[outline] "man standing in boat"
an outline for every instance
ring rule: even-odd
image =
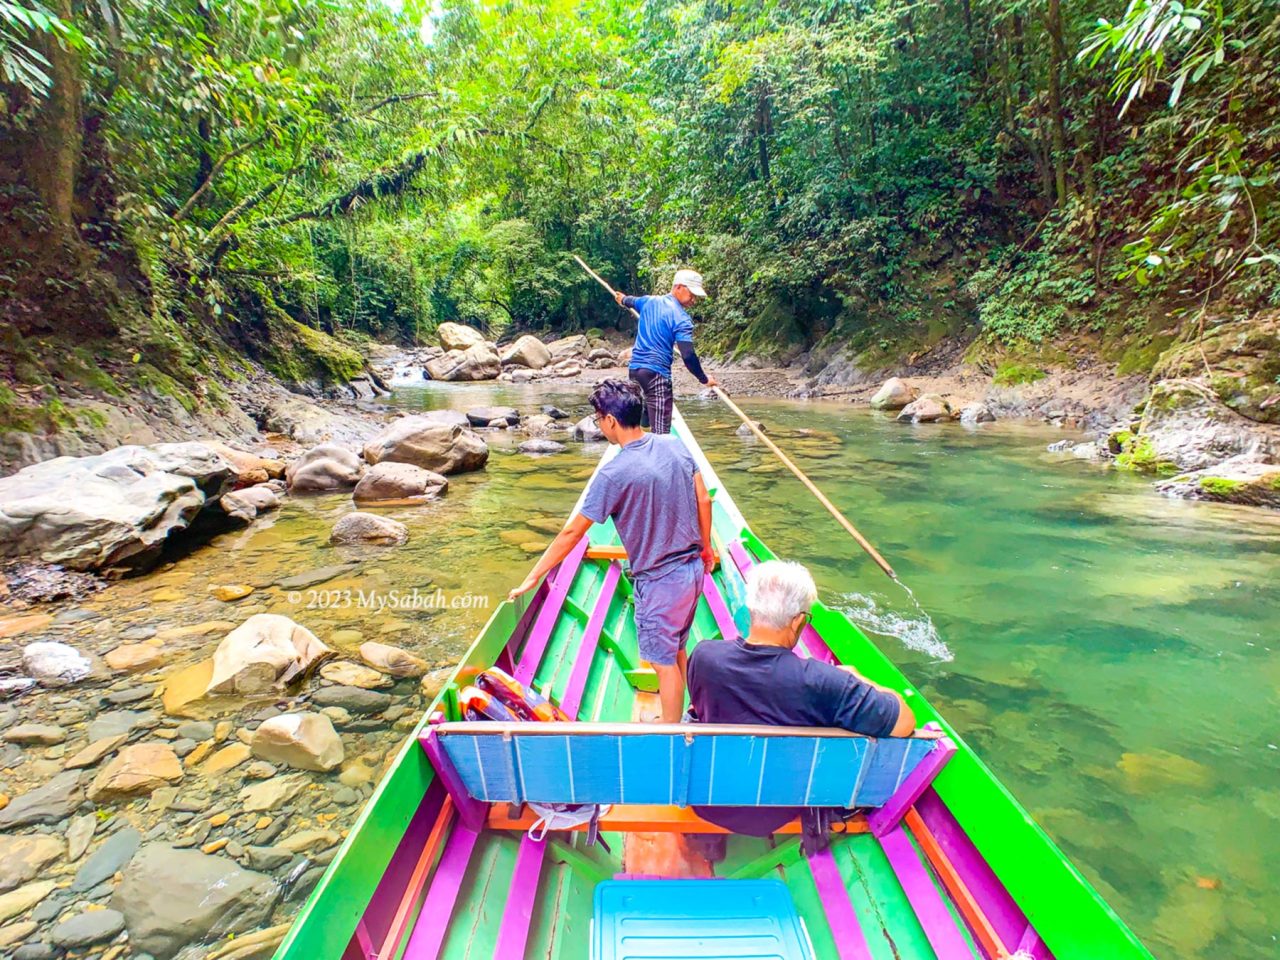
[[[683,711],[687,662],[685,647],[704,577],[715,566],[711,543],[711,502],[697,463],[679,438],[646,433],[640,425],[644,396],[638,382],[611,379],[603,381],[590,395],[597,425],[608,441],[622,447],[619,453],[597,471],[582,501],[581,511],[571,518],[520,585],[509,593],[510,600],[530,590],[574,549],[592,525],[612,518],[626,552],[634,585],[634,616],[640,657],[653,665],[658,678],[663,722],[678,722]]]
[[[647,425],[654,434],[670,433],[673,404],[672,370],[673,350],[679,349],[683,362],[692,375],[703,384],[713,387],[718,385],[716,379],[704,373],[693,344],[693,322],[686,310],[695,300],[706,296],[701,275],[692,269],[676,270],[671,293],[664,295],[634,297],[615,292],[615,298],[619,304],[637,311],[639,316],[637,335],[629,366],[629,377],[643,389]]]

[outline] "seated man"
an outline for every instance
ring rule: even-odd
[[[714,557],[710,543],[711,501],[697,464],[678,436],[646,434],[639,425],[645,398],[638,383],[611,379],[603,381],[590,395],[598,426],[610,442],[621,446],[621,452],[596,473],[584,497],[580,513],[573,515],[525,580],[508,595],[510,600],[531,589],[571,552],[592,525],[612,517],[627,555],[634,584],[634,618],[640,657],[652,664],[658,679],[663,722],[678,722],[684,706],[686,658],[685,647],[705,574],[713,569]]]
[[[708,723],[835,727],[874,737],[911,735],[915,726],[915,716],[898,693],[870,682],[847,666],[836,666],[797,656],[793,652],[810,617],[809,611],[816,598],[816,586],[806,568],[794,562],[768,561],[755,566],[747,577],[747,605],[752,622],[747,638],[707,641],[698,645],[687,663],[690,700],[699,721]],[[738,833],[766,836],[798,815],[800,808],[701,807],[696,811],[705,819]]]

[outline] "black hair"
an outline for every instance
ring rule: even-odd
[[[638,383],[630,380],[606,379],[595,388],[588,400],[599,415],[612,415],[622,427],[636,427],[640,426],[644,400],[643,391]]]

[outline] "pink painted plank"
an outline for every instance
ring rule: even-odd
[[[995,931],[1003,943],[1017,943],[1029,927],[1029,921],[975,845],[935,791],[930,788],[916,801],[915,808]],[[1032,955],[1038,960],[1045,960],[1051,955],[1047,949]]]
[[[710,574],[704,574],[703,592],[721,635],[725,639],[733,639],[740,635],[736,624],[725,603],[718,587]]]
[[[972,960],[974,954],[903,828],[899,826],[878,839],[923,930],[939,960]]]
[[[471,855],[479,836],[479,831],[460,824],[450,837],[429,888],[416,924],[402,956],[402,960],[437,960],[450,923],[449,919],[458,899]]]
[[[847,888],[829,849],[824,849],[808,858],[808,862],[840,960],[871,960],[871,955],[867,941],[849,896]]]
[[[534,840],[525,834],[521,842],[493,955],[494,960],[522,960],[529,934],[539,880],[545,857],[545,841]]]
[[[895,792],[883,805],[868,816],[868,825],[875,836],[882,837],[899,824],[906,813],[933,782],[937,775],[955,755],[956,749],[953,742],[944,737],[936,742],[932,750],[922,758],[915,768],[903,781]]]
[[[608,566],[593,609],[580,642],[579,648],[560,706],[572,717],[576,718],[594,657],[609,609],[621,577],[621,566],[613,561]]]
[[[477,830],[483,827],[487,816],[488,804],[471,796],[444,748],[440,743],[436,730],[429,726],[419,737],[419,742],[432,765],[437,775],[452,799],[461,821],[466,825]]]
[[[545,841],[535,840],[526,835],[522,838],[493,956],[495,960],[522,960],[525,951],[545,852]],[[576,720],[590,670],[607,615],[621,577],[621,566],[610,562],[578,648],[565,692],[560,705],[572,717]]]
[[[1043,941],[1033,927],[1028,926],[1018,944],[1016,954],[1024,954],[1032,960],[1051,960],[1051,955]]]
[[[585,555],[588,545],[588,539],[584,536],[558,567],[554,575],[555,579],[539,610],[538,616],[517,667],[515,679],[525,685],[532,681],[547,647],[551,634],[558,619],[568,591]]]

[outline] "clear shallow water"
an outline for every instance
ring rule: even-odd
[[[845,406],[750,400],[743,404],[886,556],[934,620],[932,631],[900,589],[885,578],[759,443],[735,435],[736,422],[715,402],[684,402],[681,409],[747,518],[777,552],[811,567],[828,601],[849,611],[923,689],[1160,958],[1274,958],[1280,927],[1280,771],[1280,589],[1280,517],[1267,512],[1169,500],[1154,494],[1146,481],[1044,453],[1060,431],[1018,424],[908,428],[880,415]],[[500,481],[504,464],[523,459],[496,452],[489,482],[510,519],[531,508],[561,517],[572,506],[580,480],[560,487],[553,476],[582,476],[582,447],[575,445],[537,473]],[[407,406],[468,406],[492,400],[528,409],[549,399],[569,410],[581,397],[489,388],[438,389],[401,392],[397,402]]]

